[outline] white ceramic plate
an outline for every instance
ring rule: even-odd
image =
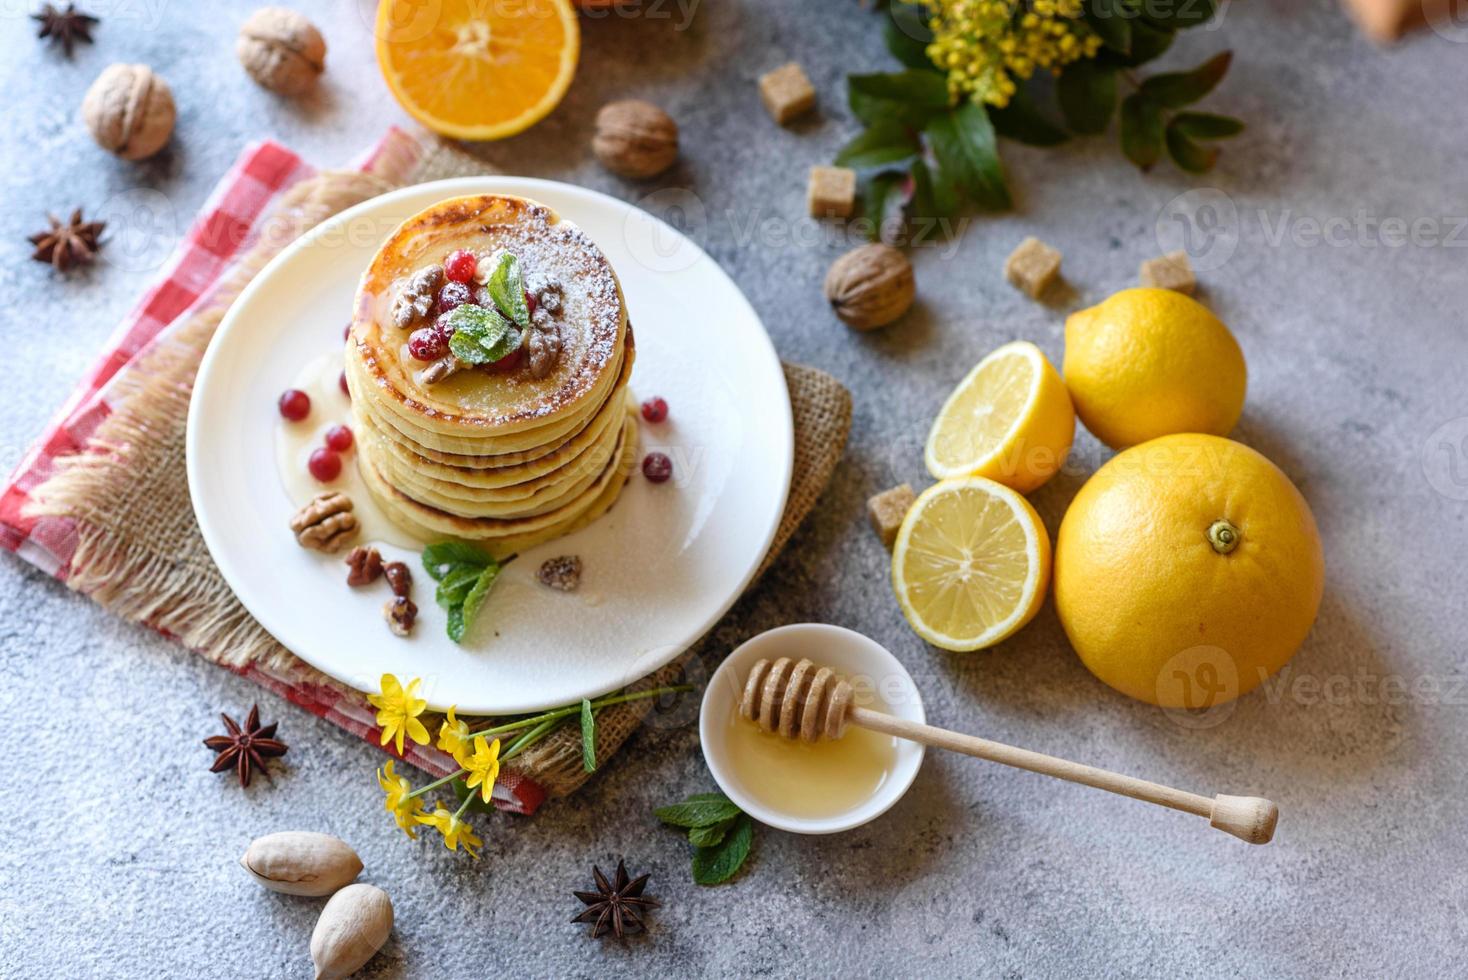
[[[292,244],[260,273],[229,310],[202,362],[192,400],[187,437],[189,483],[198,523],[215,562],[246,608],[280,642],[318,669],[361,690],[376,691],[381,673],[422,678],[430,706],[484,714],[528,712],[615,690],[669,662],[713,625],[750,582],[782,515],[794,462],[790,402],[779,360],[759,319],[735,284],[702,250],[670,226],[628,204],[583,188],[526,178],[483,177],[442,181],[399,190],[350,209]],[[387,588],[348,589],[341,560],[299,548],[287,526],[295,510],[276,467],[277,397],[298,380],[304,366],[339,346],[357,281],[379,243],[401,220],[446,197],[487,192],[519,194],[541,201],[582,227],[603,250],[620,276],[637,334],[637,360],[630,386],[639,400],[659,394],[671,405],[669,422],[641,428],[642,452],[660,448],[674,461],[674,480],[655,486],[635,472],[614,509],[593,526],[522,555],[506,569],[464,645],[452,644],[417,554],[383,546],[384,558],[408,561],[415,574],[419,624],[408,640],[390,635],[380,614]],[[560,594],[535,582],[541,561],[562,554],[579,554],[585,569],[580,591]]]

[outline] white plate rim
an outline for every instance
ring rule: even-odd
[[[794,421],[789,392],[781,361],[762,319],[734,280],[698,244],[656,216],[608,194],[559,181],[506,175],[488,175],[431,181],[399,188],[345,209],[319,223],[285,247],[256,274],[226,310],[207,347],[194,379],[186,428],[186,473],[194,516],[211,557],[228,586],[250,615],[292,654],[331,677],[358,690],[360,677],[342,672],[288,643],[280,620],[247,584],[214,527],[202,494],[203,478],[198,466],[200,440],[204,438],[200,392],[205,391],[220,366],[239,311],[269,286],[272,278],[321,237],[373,210],[431,191],[443,191],[443,198],[479,193],[510,193],[533,197],[538,188],[585,199],[599,206],[638,214],[657,225],[661,234],[671,236],[695,258],[691,265],[706,264],[715,275],[722,278],[742,306],[743,319],[756,326],[757,355],[780,381],[784,411],[775,413],[781,423],[779,432],[760,431],[763,438],[779,441],[779,506],[773,509],[751,561],[737,578],[737,583],[691,635],[638,662],[650,673],[663,668],[708,633],[743,595],[756,576],[783,519],[788,503],[794,464]],[[520,714],[552,708],[608,693],[625,685],[604,689],[587,689],[573,695],[504,706],[458,705],[463,714]],[[429,709],[442,711],[455,701],[431,696]]]

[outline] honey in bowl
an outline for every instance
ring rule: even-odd
[[[807,742],[763,731],[756,722],[740,717],[737,704],[728,712],[726,752],[728,769],[743,793],[770,809],[804,819],[824,819],[844,814],[872,798],[889,778],[897,762],[896,738],[850,725],[840,739]],[[872,703],[873,710],[888,710],[882,703]]]

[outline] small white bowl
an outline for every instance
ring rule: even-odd
[[[915,778],[924,757],[924,745],[898,738],[894,768],[871,797],[846,812],[819,819],[785,813],[752,799],[742,791],[727,762],[728,718],[736,709],[750,668],[761,658],[806,657],[854,680],[854,704],[881,709],[909,721],[925,722],[925,712],[915,684],[904,666],[884,647],[860,633],[828,624],[792,624],[756,635],[729,654],[710,679],[703,698],[700,717],[700,737],[707,766],[726,796],[758,822],[786,831],[805,834],[829,834],[856,828],[883,814],[903,796]]]

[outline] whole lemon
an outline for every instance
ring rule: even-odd
[[[1225,435],[1235,426],[1243,408],[1247,376],[1243,352],[1227,327],[1200,303],[1181,293],[1169,289],[1137,288],[1120,291],[1100,304],[1069,316],[1066,323],[1063,374],[1076,410],[1087,429],[1112,448],[1119,449],[1172,433],[1197,432]]]
[[[1081,660],[1101,681],[1137,699],[1165,707],[1206,708],[1247,693],[1290,660],[1312,626],[1322,596],[1324,571],[1321,543],[1310,507],[1286,475],[1260,453],[1239,443],[1212,435],[1180,434],[1152,440],[1118,454],[1087,480],[1062,519],[1055,546],[1053,587],[1058,617]]]

